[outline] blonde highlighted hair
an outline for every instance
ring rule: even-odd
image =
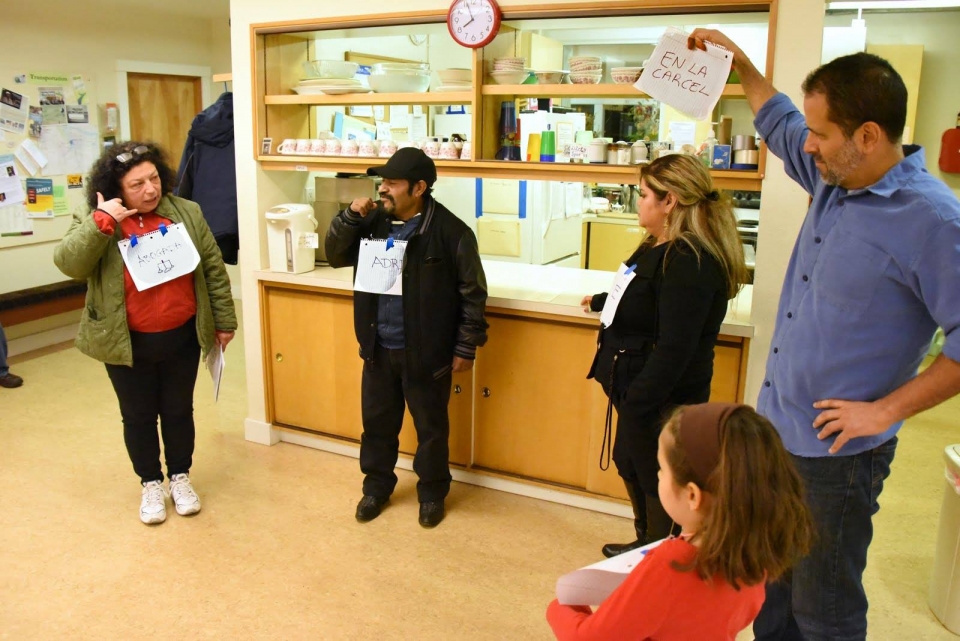
[[[684,242],[699,259],[701,249],[707,251],[719,264],[726,278],[728,298],[733,298],[747,281],[749,277],[730,197],[714,188],[709,172],[696,157],[682,154],[671,154],[656,159],[640,169],[640,178],[651,192],[661,201],[672,193],[678,202],[668,216],[665,233],[666,240]],[[645,242],[657,242],[652,238]]]

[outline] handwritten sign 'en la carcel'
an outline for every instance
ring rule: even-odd
[[[136,245],[129,239],[122,240],[118,243],[122,258],[138,291],[142,291],[173,280],[181,276],[192,273],[200,262],[200,257],[182,222],[166,227],[166,234],[159,230],[136,236]]]
[[[732,55],[727,49],[706,42],[707,51],[688,48],[688,34],[680,30],[671,28],[665,32],[646,65],[640,78],[634,86],[640,90],[693,118],[703,120],[709,116],[722,94],[732,63]]]
[[[402,273],[407,241],[389,241],[382,239],[363,239],[360,244],[354,290],[379,294],[402,295]]]

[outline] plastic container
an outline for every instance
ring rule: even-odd
[[[960,634],[960,444],[948,446],[945,450],[945,481],[929,597],[929,605],[937,619],[949,630],[955,634]]]
[[[273,207],[266,212],[269,262],[271,272],[302,273],[313,271],[315,264],[315,248],[306,243],[306,235],[315,233],[318,223],[314,216],[314,210],[310,205],[290,203]]]
[[[555,162],[556,156],[555,132],[551,130],[549,124],[547,130],[541,132],[540,154],[539,158],[540,162]]]

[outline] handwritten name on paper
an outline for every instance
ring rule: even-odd
[[[137,237],[137,242],[134,246],[129,239],[124,239],[118,243],[120,252],[129,273],[139,292],[191,273],[200,262],[200,257],[183,223],[177,223],[167,227],[167,234],[155,230]]]

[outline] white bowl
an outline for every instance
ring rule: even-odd
[[[431,78],[429,72],[392,72],[383,74],[371,74],[368,78],[369,87],[376,93],[425,93],[429,87]]]
[[[619,84],[634,84],[639,78],[644,67],[612,67],[610,71],[613,82]]]
[[[303,63],[303,68],[307,77],[312,78],[337,79],[346,79],[353,78],[359,67],[358,63],[352,62],[333,60],[315,60]]]
[[[536,76],[539,84],[560,84],[563,80],[564,76],[569,72],[564,71],[551,70],[547,71],[535,71],[534,73]]]
[[[602,78],[604,72],[598,71],[575,72],[571,71],[570,75],[570,79],[573,84],[598,84]]]
[[[496,84],[510,85],[513,84],[521,84],[529,75],[528,71],[522,70],[517,71],[493,71],[490,75]]]
[[[449,85],[461,83],[470,84],[472,81],[472,69],[450,68],[446,69],[437,70],[437,75],[441,81],[441,85]]]

